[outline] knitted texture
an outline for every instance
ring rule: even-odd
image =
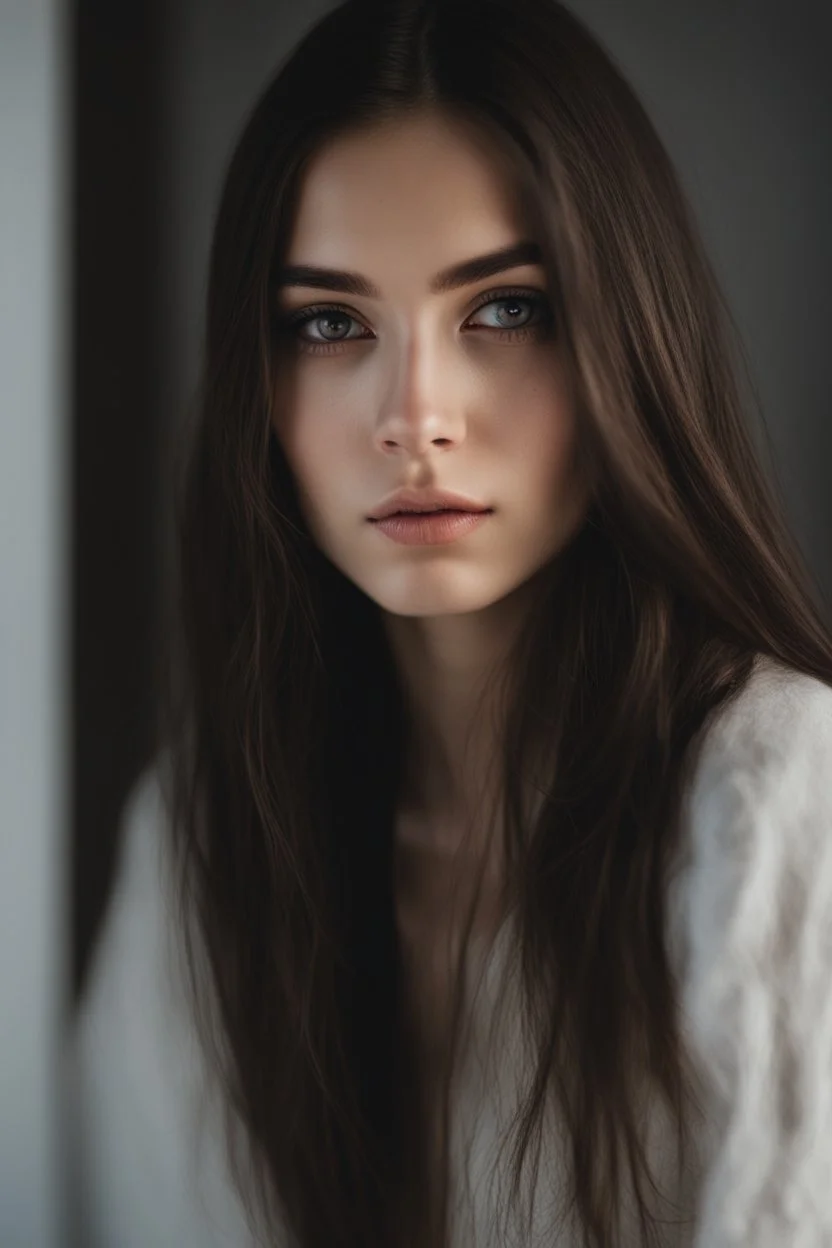
[[[707,733],[683,810],[680,868],[668,900],[672,962],[678,969],[683,1032],[705,1089],[706,1132],[689,1191],[698,1194],[692,1219],[668,1230],[667,1248],[821,1248],[832,1245],[832,689],[767,660],[759,660],[750,683],[733,704],[721,710]],[[223,1166],[221,1140],[209,1129],[198,1162],[190,1108],[201,1087],[199,1051],[184,1016],[169,954],[161,795],[153,771],[143,777],[126,808],[121,868],[67,1056],[72,1113],[70,1152],[88,1248],[246,1248],[253,1243]],[[501,1050],[501,1078],[465,1078],[460,1082],[455,1139],[462,1140],[464,1124],[475,1124],[471,1150],[454,1158],[455,1173],[467,1175],[479,1205],[454,1231],[453,1248],[484,1248],[492,1243],[494,1222],[477,1167],[493,1155],[506,1119],[497,1097],[510,1115],[525,1068],[512,1045]],[[551,1223],[553,1183],[539,1194],[541,1231],[513,1244],[573,1248],[577,1241],[565,1221],[555,1241],[541,1229]],[[655,1157],[670,1155],[657,1109]],[[550,1143],[546,1174],[558,1174],[557,1146]],[[489,1013],[488,978],[478,1009]],[[638,1248],[636,1233],[618,1248]]]

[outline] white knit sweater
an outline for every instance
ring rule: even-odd
[[[671,962],[678,973],[684,1033],[705,1088],[706,1123],[699,1133],[696,1162],[676,1181],[672,1140],[658,1103],[650,1110],[649,1149],[660,1183],[680,1219],[665,1230],[666,1248],[832,1248],[832,689],[762,659],[744,693],[718,716],[708,733],[686,802],[679,863],[669,898]],[[249,1248],[254,1243],[226,1172],[217,1120],[209,1110],[198,1151],[192,1113],[201,1096],[201,1063],[169,954],[166,885],[160,852],[164,810],[152,771],[138,785],[126,810],[124,847],[120,871],[77,1025],[67,1052],[72,1100],[72,1156],[87,1248]],[[474,1043],[457,1086],[454,1125],[454,1248],[575,1246],[575,1227],[563,1216],[556,1239],[545,1233],[559,1209],[557,1180],[563,1160],[557,1122],[550,1129],[530,1231],[497,1228],[493,1215],[506,1171],[495,1155],[527,1069],[511,1009],[490,1048],[483,1040],[497,1000],[505,1000],[510,928],[505,925],[486,961],[480,990],[471,999]],[[636,1248],[640,1241],[633,1226],[620,1248]]]

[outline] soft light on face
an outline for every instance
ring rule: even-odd
[[[281,344],[274,427],[295,478],[304,515],[315,541],[333,563],[384,610],[405,617],[481,611],[517,589],[566,546],[585,516],[588,492],[574,471],[575,417],[542,267],[526,254],[504,271],[438,289],[435,278],[463,262],[533,240],[498,158],[471,129],[428,113],[341,138],[319,153],[305,175],[285,264],[347,271],[364,279],[361,291],[339,289],[332,277],[314,285],[284,285],[279,293]],[[483,523],[450,544],[418,546],[393,543],[366,517],[388,494],[402,486],[439,488],[461,493],[494,510]]]

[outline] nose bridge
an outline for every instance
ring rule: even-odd
[[[450,374],[449,361],[443,353],[439,334],[426,319],[409,323],[391,346],[392,358],[388,380],[379,416],[381,428],[391,437],[428,432],[437,437],[436,429],[450,414]]]

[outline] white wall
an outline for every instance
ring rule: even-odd
[[[59,1105],[58,1029],[64,982],[66,819],[66,682],[68,642],[67,373],[65,347],[67,321],[64,241],[68,134],[64,65],[66,17],[62,0],[2,0],[0,7],[0,461],[0,929],[0,1243],[3,1248],[50,1248],[62,1241],[63,1219],[60,1212],[58,1126]]]

